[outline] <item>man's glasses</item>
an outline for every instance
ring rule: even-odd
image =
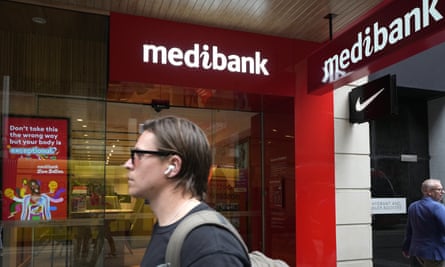
[[[134,164],[135,153],[136,154],[140,155],[143,154],[149,154],[159,156],[166,156],[174,154],[174,152],[166,151],[161,151],[147,150],[135,149],[131,149],[130,151],[131,155],[131,159],[133,166]]]
[[[442,188],[435,188],[432,190],[438,191],[442,193],[445,193],[445,190]]]

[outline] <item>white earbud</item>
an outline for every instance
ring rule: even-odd
[[[164,173],[165,175],[169,174],[173,169],[174,171],[175,166],[173,165],[169,165],[165,171]]]

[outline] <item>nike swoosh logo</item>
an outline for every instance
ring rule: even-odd
[[[382,88],[374,94],[363,102],[361,104],[360,99],[360,97],[358,97],[358,98],[355,105],[355,109],[357,112],[361,112],[362,111],[374,101],[378,96],[379,95],[383,92],[385,88]]]

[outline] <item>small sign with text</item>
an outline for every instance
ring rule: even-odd
[[[407,212],[406,205],[406,198],[372,198],[372,208],[371,213],[374,214],[404,214]]]

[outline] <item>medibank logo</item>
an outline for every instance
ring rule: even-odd
[[[364,31],[357,34],[355,43],[349,48],[345,48],[339,53],[329,58],[324,61],[322,83],[328,83],[333,82],[347,75],[347,70],[351,65],[356,64],[378,52],[384,50],[387,46],[396,44],[397,42],[401,41],[415,33],[430,26],[430,22],[437,22],[443,19],[443,15],[435,8],[440,0],[422,0],[422,7],[416,7],[402,16],[394,18],[388,25],[380,25],[377,21],[371,26],[365,27]]]
[[[201,45],[197,43],[195,43],[192,48],[184,51],[180,48],[175,47],[169,48],[161,45],[145,44],[143,46],[143,63],[162,64],[164,65],[169,64],[173,66],[185,66],[191,68],[220,71],[226,71],[230,72],[269,76],[269,71],[267,68],[268,59],[262,57],[261,52],[257,51],[256,50],[253,56],[243,56],[231,54],[227,55],[219,51],[217,46],[210,46],[206,44]]]

